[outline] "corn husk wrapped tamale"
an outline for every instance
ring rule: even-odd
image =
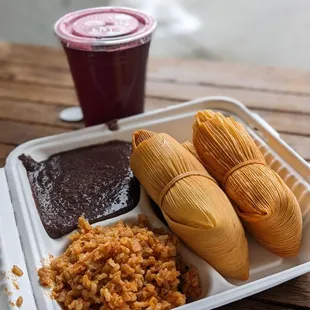
[[[245,227],[260,244],[269,250],[282,257],[295,256],[299,250],[302,234],[302,217],[299,205],[294,195],[278,174],[267,165],[263,155],[243,125],[231,117],[227,118],[220,113],[216,113],[212,111],[202,111],[197,113],[193,127],[193,144],[203,164],[213,177],[221,184],[223,189],[234,204],[235,208]]]
[[[133,150],[130,163],[134,173],[149,195],[159,206],[171,230],[181,238],[187,246],[210,264],[221,274],[225,276],[243,280],[247,280],[249,273],[248,246],[243,227],[228,198],[215,181],[207,172],[200,162],[178,142],[168,135],[163,133],[159,134],[144,130],[133,133]]]
[[[187,141],[186,141],[182,143],[182,146],[192,154],[196,158],[201,162],[201,159],[200,159],[198,154],[194,146],[191,142]]]

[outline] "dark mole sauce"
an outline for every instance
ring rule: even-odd
[[[127,142],[114,140],[103,144],[73,150],[56,154],[41,162],[37,162],[30,157],[23,154],[19,157],[26,169],[39,215],[43,225],[51,238],[59,238],[77,228],[78,218],[82,215],[91,223],[114,217],[130,211],[138,204],[140,196],[140,186],[129,166],[129,162],[131,151],[131,144]]]

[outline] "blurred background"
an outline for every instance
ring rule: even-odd
[[[55,21],[64,14],[73,10],[94,6],[117,5],[135,7],[143,10],[155,16],[159,23],[159,26],[152,44],[151,55],[155,56],[176,57],[189,57],[223,61],[241,62],[245,63],[310,69],[310,0],[178,0],[45,0],[0,0],[0,39],[3,41],[29,43],[57,46],[58,42],[53,34],[52,28]]]

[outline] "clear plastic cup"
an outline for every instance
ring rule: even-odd
[[[71,71],[79,101],[83,112],[85,125],[89,126],[107,122],[114,119],[118,119],[144,112],[145,83],[148,54],[152,34],[156,27],[156,22],[151,16],[133,9],[117,7],[100,7],[82,10],[70,13],[64,16],[57,21],[54,29],[57,36],[63,45]]]

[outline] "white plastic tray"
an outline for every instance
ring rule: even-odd
[[[1,207],[0,223],[0,243],[0,254],[4,253],[6,265],[1,263],[1,269],[13,264],[13,257],[21,265],[25,260],[28,272],[25,277],[29,277],[31,285],[27,281],[18,294],[24,297],[25,302],[32,302],[24,309],[34,309],[32,295],[28,292],[33,292],[37,309],[52,310],[60,309],[59,305],[50,299],[47,292],[39,285],[36,270],[42,265],[42,260],[50,254],[57,256],[63,252],[68,242],[68,238],[64,237],[56,240],[49,237],[41,223],[32,195],[26,172],[18,157],[22,153],[30,155],[37,161],[44,160],[52,154],[76,148],[104,142],[113,139],[119,139],[131,141],[131,135],[135,130],[144,128],[158,132],[165,132],[171,135],[181,142],[191,139],[193,118],[198,110],[207,109],[219,110],[227,115],[231,115],[243,122],[264,154],[268,164],[282,177],[295,194],[300,204],[303,215],[303,238],[300,252],[297,257],[288,259],[281,258],[265,250],[249,237],[250,259],[250,277],[248,281],[242,282],[224,278],[205,262],[183,246],[180,252],[188,264],[198,268],[203,286],[203,292],[202,297],[199,301],[180,307],[180,309],[211,309],[251,295],[279,284],[310,271],[310,215],[308,211],[310,206],[310,186],[307,180],[310,175],[310,166],[284,142],[280,138],[279,134],[257,115],[251,112],[243,105],[235,100],[223,97],[210,97],[196,100],[172,107],[124,119],[119,121],[119,130],[112,132],[105,125],[101,125],[73,132],[31,141],[24,144],[15,149],[8,157],[5,168],[10,190],[17,227],[13,224],[13,218],[8,222]],[[150,217],[154,227],[163,226],[150,207],[146,194],[142,191],[140,201],[137,207],[128,213],[93,225],[108,225],[121,219],[127,221],[136,220],[136,214],[145,213]],[[7,245],[12,242],[16,243],[18,248],[14,249]],[[10,210],[12,218],[12,206],[7,204],[6,209]],[[18,231],[22,247],[22,252],[18,238]]]

